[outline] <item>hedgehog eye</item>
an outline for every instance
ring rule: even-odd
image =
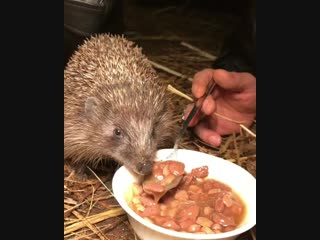
[[[115,128],[113,132],[113,134],[116,138],[120,138],[123,137],[123,134],[121,129],[117,128]]]

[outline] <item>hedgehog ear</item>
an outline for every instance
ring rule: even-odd
[[[90,97],[86,100],[85,105],[85,113],[87,117],[91,117],[95,114],[98,104],[98,100],[94,97]]]

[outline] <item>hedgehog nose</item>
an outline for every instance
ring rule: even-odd
[[[145,162],[142,162],[137,164],[136,168],[139,173],[143,175],[147,175],[151,173],[152,169],[153,163],[149,161]]]

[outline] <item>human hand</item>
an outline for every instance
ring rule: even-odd
[[[204,95],[206,91],[209,81],[216,80],[216,85],[211,95],[207,97],[198,113],[194,117],[188,127],[194,127],[194,132],[198,135],[200,139],[209,144],[218,147],[221,143],[221,136],[231,134],[234,132],[238,133],[240,130],[240,123],[247,127],[251,126],[256,116],[256,79],[251,73],[229,72],[223,70],[205,69],[195,74],[193,83],[192,84],[192,93],[195,99],[196,100]],[[185,111],[184,119],[186,119],[194,104],[190,104]]]

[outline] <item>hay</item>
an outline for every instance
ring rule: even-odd
[[[114,198],[112,192],[111,183],[112,177],[117,167],[113,166],[106,172],[99,174],[92,171],[92,177],[83,182],[70,181],[66,178],[71,172],[71,168],[65,164],[64,169],[64,239],[69,240],[91,239],[126,240],[134,240],[139,239],[132,230],[125,213]],[[177,115],[180,119],[179,124],[183,123],[181,117],[186,105],[192,103],[191,87],[193,75],[204,68],[210,68],[213,60],[217,54],[216,50],[220,44],[218,40],[214,45],[210,45],[212,41],[206,36],[198,37],[195,30],[189,35],[178,32],[171,33],[166,23],[159,20],[159,24],[164,24],[165,31],[161,34],[142,34],[130,38],[138,43],[149,58],[151,63],[157,71],[160,79],[168,85],[168,90],[172,93]],[[221,147],[213,147],[203,142],[190,131],[186,132],[179,144],[179,148],[195,150],[223,158],[244,168],[254,176],[256,176],[256,121],[251,128],[244,127],[243,122],[216,113],[216,116],[239,124],[240,133],[223,137]],[[197,28],[203,28],[215,35],[216,39],[222,39],[221,33],[218,37],[217,31],[221,31],[221,27],[210,24],[208,18],[197,22]],[[256,233],[255,228],[239,237],[239,240],[256,240]],[[166,18],[176,10],[169,8],[155,13],[158,19],[165,14]],[[186,24],[184,19],[179,19],[177,23]],[[197,21],[196,16],[193,17],[192,21]]]
[[[192,82],[193,79],[176,71],[173,70],[158,63],[154,62],[150,60],[149,62],[156,68],[159,69],[163,70],[169,73],[184,79],[187,79]]]
[[[181,45],[186,47],[197,52],[198,54],[207,58],[211,61],[217,60],[215,59],[218,57],[211,55],[213,54],[211,54],[196,47],[190,44],[185,42],[181,42]]]
[[[96,214],[86,217],[82,216],[81,214],[74,210],[72,212],[78,219],[78,221],[74,220],[69,220],[71,221],[65,223],[64,234],[65,235],[78,230],[86,226],[90,228],[91,230],[94,229],[99,229],[91,225],[100,222],[113,217],[120,216],[125,214],[124,210],[120,207],[117,208],[108,210],[109,211],[104,211],[98,214]],[[68,209],[69,206],[65,205],[63,206]]]
[[[113,197],[112,192],[104,183],[106,181],[110,183],[112,175],[108,179],[102,180],[93,172],[92,172],[96,179],[81,183],[69,181],[65,181],[65,194],[64,200],[65,214],[65,230],[64,228],[65,239],[118,239],[112,235],[112,230],[118,226],[126,227],[130,229],[129,225],[124,225],[127,220],[124,211],[118,206]],[[224,137],[221,146],[217,148],[208,145],[199,139],[190,131],[182,138],[179,148],[195,150],[223,158],[240,166],[248,170],[252,175],[256,176],[256,156],[255,151],[256,139],[255,128],[256,122],[251,129],[244,126],[241,122],[234,120],[222,115],[216,114],[217,116],[239,124],[240,129],[240,133]],[[177,104],[177,115],[181,113],[186,105],[194,100],[190,96],[190,85],[182,83],[189,82],[188,77],[176,71],[167,70],[171,68],[162,65],[158,71],[164,71],[168,74],[173,74],[175,78],[179,79],[180,85],[169,75],[163,80],[168,83],[168,90],[175,95],[175,100]],[[255,236],[251,229],[244,239],[255,239]],[[187,93],[184,93],[170,84],[175,84]],[[131,237],[123,238],[124,239],[137,239],[133,232]],[[92,213],[93,209],[98,210],[98,213]],[[106,220],[112,220],[113,224],[104,221]],[[81,208],[82,214],[75,209]],[[155,61],[152,65],[160,66]],[[98,225],[96,224],[105,222],[106,223]],[[108,200],[113,200],[113,204]],[[107,236],[108,231],[111,235]]]

